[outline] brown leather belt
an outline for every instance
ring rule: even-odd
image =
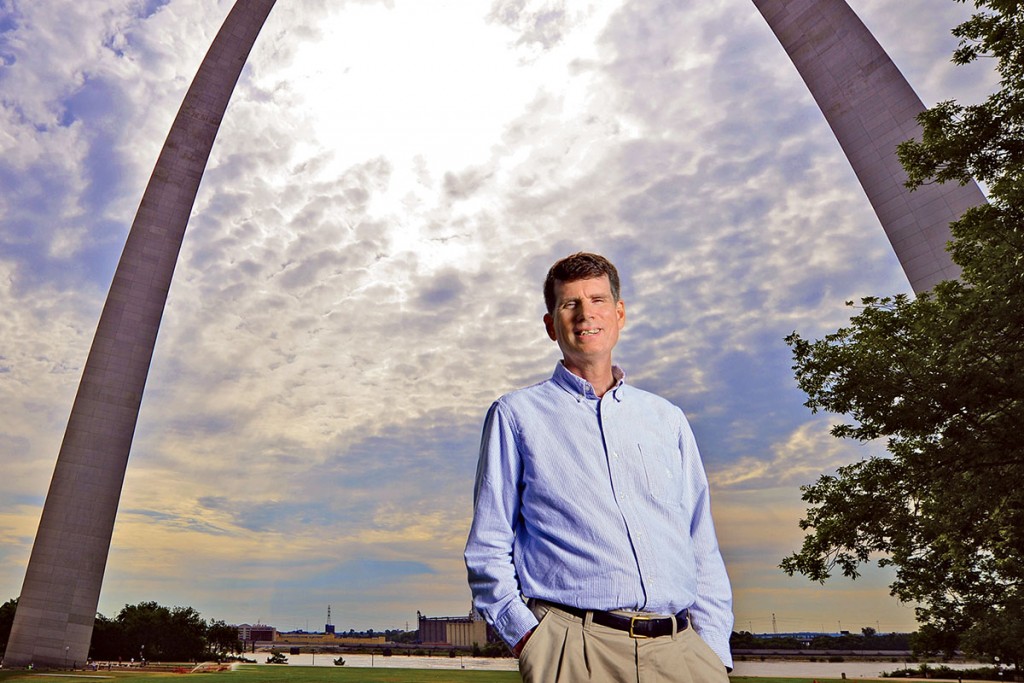
[[[545,603],[554,608],[584,619],[589,611],[592,615],[592,622],[596,624],[627,632],[632,638],[654,638],[673,634],[673,620],[676,626],[675,631],[680,632],[688,628],[688,611],[684,609],[674,616],[667,617],[663,616],[656,617],[639,614],[628,616],[602,611],[590,611],[554,603]]]

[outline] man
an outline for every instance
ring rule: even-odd
[[[465,553],[474,604],[519,657],[523,681],[676,681],[694,683],[725,681],[731,662],[729,639],[732,630],[731,591],[711,520],[707,481],[692,432],[681,410],[663,399],[624,383],[622,370],[612,364],[612,353],[626,320],[617,271],[609,261],[596,254],[578,253],[554,263],[544,283],[547,334],[559,347],[563,358],[548,381],[504,395],[490,407],[484,426],[474,496],[474,518]]]

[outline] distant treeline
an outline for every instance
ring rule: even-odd
[[[206,621],[191,607],[165,607],[153,602],[145,602],[135,605],[126,605],[113,619],[97,614],[89,654],[92,660],[129,661],[133,660],[166,661],[181,662],[215,658],[241,649],[237,628],[220,621]],[[0,651],[5,651],[13,622],[18,599],[12,599],[0,606]]]
[[[204,621],[198,611],[190,607],[166,607],[153,602],[144,602],[136,605],[126,605],[113,620],[98,613],[94,626],[89,657],[95,660],[193,661],[218,657],[241,651],[237,628],[222,621]]]
[[[112,619],[97,613],[89,653],[91,660],[112,661],[188,662],[220,658],[235,653],[242,653],[242,646],[238,639],[238,628],[219,620],[204,620],[198,611],[190,607],[167,607],[152,601],[126,606]],[[415,643],[417,633],[394,629],[382,631],[352,629],[338,635],[367,636],[384,635],[388,641],[396,643]],[[5,652],[16,610],[17,598],[0,605],[0,653]]]
[[[383,631],[377,631],[371,628],[361,631],[350,629],[347,631],[337,631],[336,634],[340,637],[361,637],[370,638],[383,635],[388,642],[397,643],[413,643],[417,642],[417,631],[407,631],[400,629],[386,629]]]
[[[873,629],[867,626],[860,634],[818,635],[809,639],[800,639],[793,637],[758,637],[747,631],[733,632],[730,641],[731,647],[735,650],[755,649],[792,650],[847,650],[851,651],[874,650],[913,650],[914,634],[904,633],[879,634]]]

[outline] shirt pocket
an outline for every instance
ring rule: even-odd
[[[675,445],[652,443],[637,443],[637,448],[642,462],[648,490],[652,498],[669,506],[676,507],[681,507],[683,503],[682,497],[683,483],[681,454]]]

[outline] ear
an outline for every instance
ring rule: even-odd
[[[616,312],[618,328],[620,331],[625,325],[626,319],[625,306],[624,302],[620,300],[616,302]]]
[[[547,333],[550,339],[557,342],[557,337],[555,329],[553,317],[549,314],[544,314],[543,319]]]

